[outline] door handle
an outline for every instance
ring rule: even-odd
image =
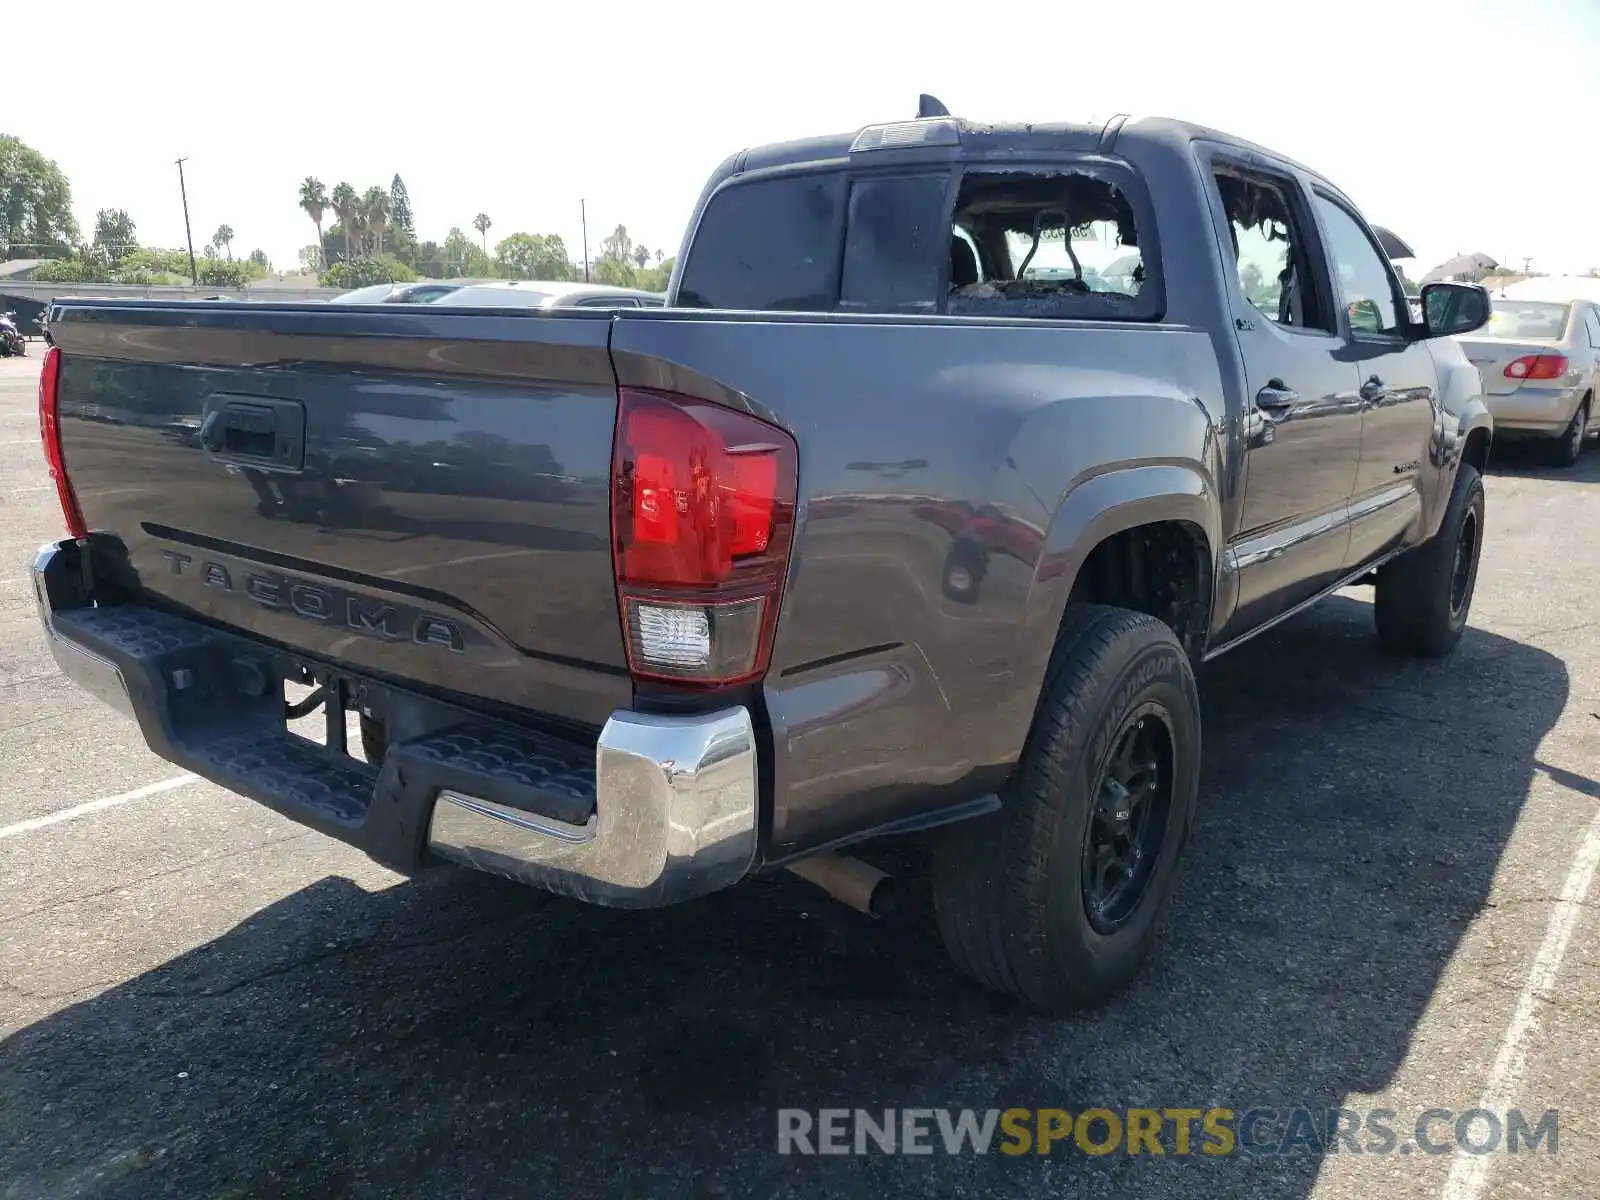
[[[218,395],[208,399],[199,434],[201,445],[214,457],[247,465],[266,465],[294,470],[303,469],[305,434],[305,410],[301,402],[262,397],[243,398]]]
[[[1379,376],[1373,375],[1360,386],[1360,395],[1363,401],[1369,404],[1375,403],[1386,394],[1386,386]]]
[[[1279,379],[1272,379],[1257,392],[1255,399],[1257,407],[1272,416],[1277,417],[1284,415],[1301,401],[1299,394],[1285,385]]]

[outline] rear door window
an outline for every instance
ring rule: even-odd
[[[842,174],[833,172],[735,181],[716,191],[703,213],[682,273],[677,303],[683,307],[768,311],[831,311],[837,300],[845,183]]]
[[[945,311],[958,315],[1117,320],[1159,319],[1163,309],[1159,263],[1154,244],[1154,231],[1137,177],[1127,169],[1098,164],[1075,169],[967,171],[963,176],[949,233],[949,284]]]
[[[843,311],[882,312],[937,312],[941,281],[950,249],[945,243],[949,228],[946,206],[949,175],[943,173],[859,178],[851,188],[839,307]]]

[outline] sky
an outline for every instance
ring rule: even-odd
[[[348,7],[293,3],[82,0],[72,8],[71,34],[6,53],[0,128],[54,159],[70,178],[79,224],[91,231],[97,207],[128,209],[144,245],[182,246],[185,232],[174,160],[183,155],[197,251],[222,222],[234,227],[236,256],[260,246],[282,270],[315,235],[296,198],[304,176],[366,187],[404,177],[422,240],[490,214],[489,246],[512,232],[556,233],[581,257],[580,197],[587,202],[589,253],[619,223],[648,248],[674,253],[706,175],[728,154],[747,146],[910,117],[924,91],[971,120],[1077,120],[1125,113],[1181,117],[1259,142],[1317,169],[1417,250],[1418,271],[1468,250],[1554,274],[1600,267],[1600,0],[1346,0],[1334,5],[1297,0],[1134,0],[993,7],[883,2],[756,5],[685,1]]]

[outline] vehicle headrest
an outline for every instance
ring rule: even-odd
[[[979,266],[976,255],[971,245],[965,239],[958,236],[952,236],[950,253],[951,257],[951,269],[950,286],[955,287],[965,286],[979,282]]]

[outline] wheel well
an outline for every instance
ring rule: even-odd
[[[1106,604],[1153,615],[1171,627],[1192,658],[1198,658],[1204,647],[1211,615],[1213,579],[1210,547],[1203,530],[1187,522],[1171,521],[1140,525],[1109,536],[1095,546],[1079,569],[1068,602]]]
[[[1485,471],[1488,461],[1490,445],[1490,433],[1488,429],[1480,428],[1472,431],[1469,435],[1462,454],[1462,461],[1473,466],[1481,473]]]

